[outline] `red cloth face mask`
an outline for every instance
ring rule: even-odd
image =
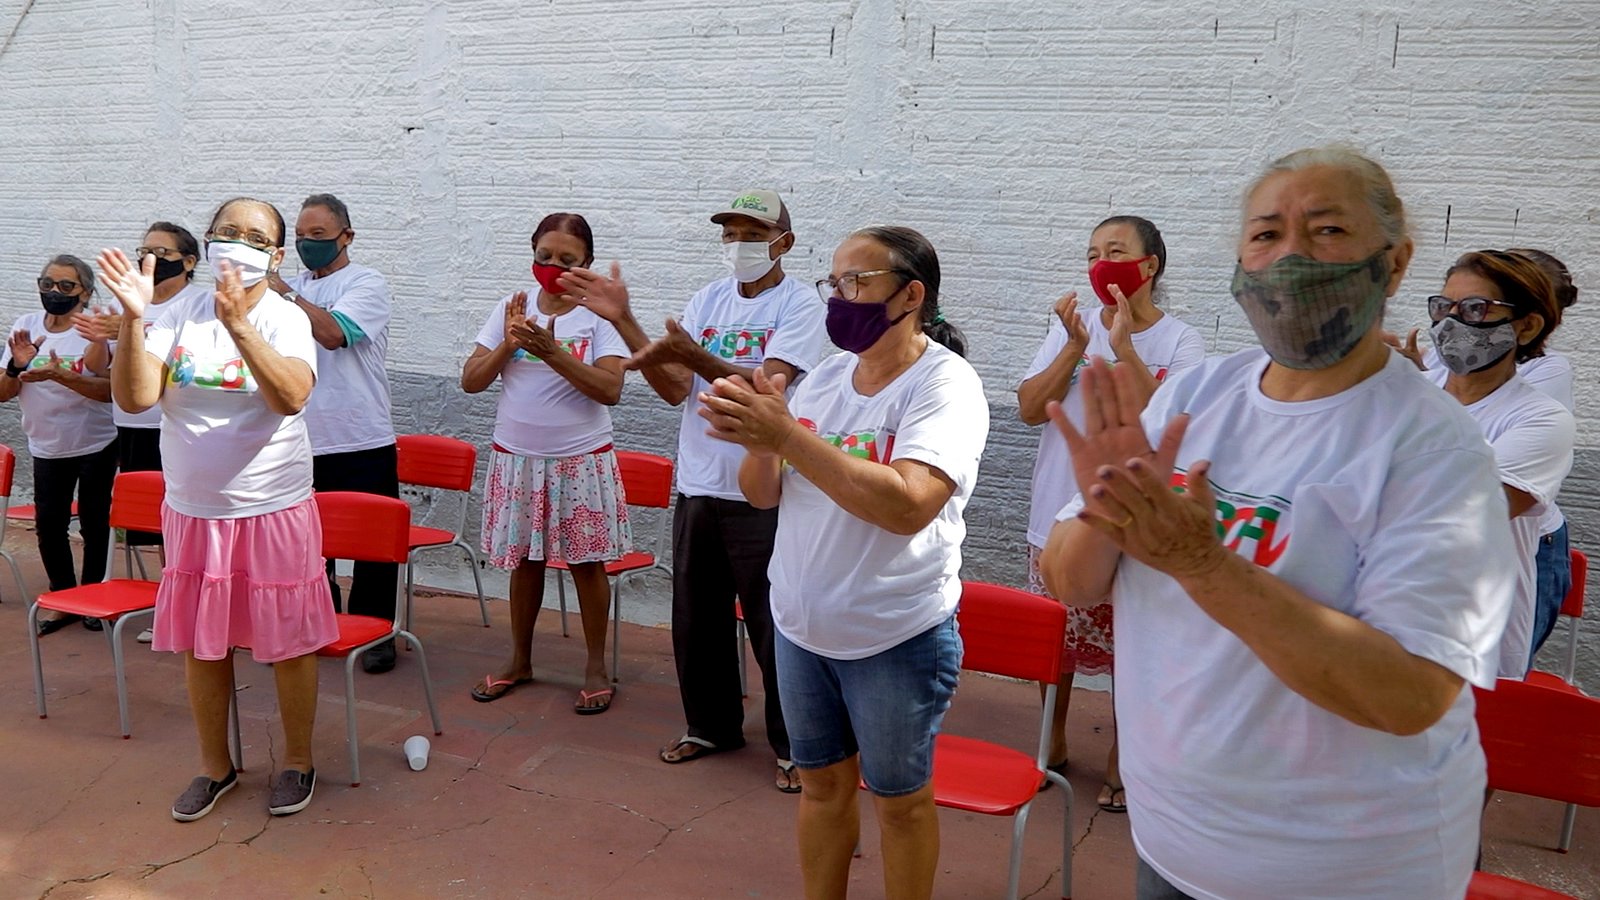
[[[1148,279],[1143,274],[1139,266],[1149,256],[1134,260],[1122,260],[1096,259],[1089,267],[1089,280],[1096,295],[1108,306],[1116,305],[1117,301],[1109,289],[1112,284],[1119,288],[1124,297],[1130,297],[1144,285]]]
[[[553,296],[560,296],[565,292],[558,282],[559,277],[568,271],[567,267],[535,262],[532,266],[532,274],[544,290]]]

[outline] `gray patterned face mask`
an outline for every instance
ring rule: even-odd
[[[1470,325],[1452,317],[1446,317],[1430,327],[1430,336],[1444,365],[1455,375],[1465,375],[1474,373],[1495,365],[1518,346],[1514,319],[1488,324]]]
[[[1295,254],[1288,255],[1255,272],[1248,272],[1238,262],[1230,288],[1236,301],[1245,312],[1264,349],[1275,362],[1291,369],[1310,370],[1330,367],[1347,356],[1382,314],[1389,276],[1386,247],[1364,260],[1352,263],[1326,263]]]

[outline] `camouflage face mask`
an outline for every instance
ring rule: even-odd
[[[1326,263],[1294,254],[1278,259],[1264,269],[1249,273],[1238,262],[1231,284],[1232,295],[1245,312],[1261,344],[1274,362],[1289,368],[1304,370],[1328,368],[1347,356],[1380,316],[1386,299],[1389,272],[1386,247],[1363,261],[1353,263]]]

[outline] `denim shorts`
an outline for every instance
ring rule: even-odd
[[[1557,530],[1541,537],[1536,556],[1536,601],[1532,651],[1536,653],[1553,631],[1559,612],[1572,583],[1567,524],[1563,523]]]
[[[962,643],[953,617],[887,650],[859,660],[839,660],[815,654],[792,643],[780,633],[775,635],[778,685],[794,763],[802,769],[815,769],[841,763],[859,754],[862,779],[872,793],[886,798],[907,795],[922,789],[931,779],[934,737],[956,689],[962,656]]]

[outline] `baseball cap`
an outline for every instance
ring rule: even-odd
[[[729,203],[710,217],[711,222],[720,224],[735,216],[744,216],[787,231],[791,230],[790,216],[788,211],[778,194],[774,191],[763,189],[755,189],[742,192]]]

